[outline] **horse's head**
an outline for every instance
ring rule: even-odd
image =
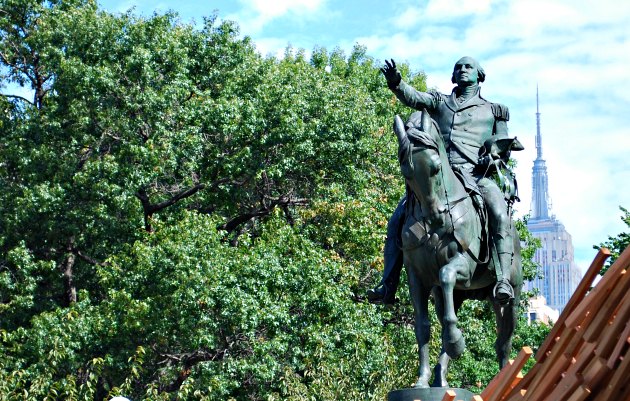
[[[430,117],[427,110],[420,112],[413,113],[405,124],[399,116],[395,116],[394,131],[398,137],[399,147],[399,160],[402,172],[406,179],[407,184],[421,204],[424,215],[431,225],[441,225],[444,221],[443,213],[446,208],[446,197],[444,189],[444,181],[443,166],[448,163],[443,141],[438,126]]]

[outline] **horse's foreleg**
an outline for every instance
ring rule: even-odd
[[[434,378],[431,387],[449,387],[447,379],[448,368],[451,358],[447,353],[443,345],[441,349],[438,361],[434,368]],[[444,326],[443,318],[444,310],[444,296],[441,287],[433,287],[433,293],[435,304],[436,314],[441,325]],[[456,315],[463,302],[463,297],[454,293],[454,305]]]
[[[418,379],[413,387],[425,388],[429,387],[429,383],[431,372],[429,362],[430,320],[428,314],[428,302],[430,290],[424,286],[410,269],[408,269],[409,285],[410,294],[414,308],[415,324],[415,333],[418,346],[419,360]]]
[[[464,272],[468,271],[468,262],[462,255],[458,255],[447,264],[441,268],[439,277],[443,295],[444,309],[442,324],[442,338],[443,346],[447,354],[452,358],[458,358],[463,352],[465,348],[465,342],[462,333],[457,327],[457,321],[456,310],[454,300],[454,290],[455,286],[458,281],[466,281],[469,277],[465,276]]]
[[[447,378],[446,380],[447,375],[448,365],[451,359],[446,352],[444,346],[442,345],[438,361],[434,369],[434,380],[431,386],[434,387],[448,387]],[[433,292],[435,303],[436,314],[441,325],[444,326],[443,318],[444,310],[444,296],[441,287],[434,287]]]

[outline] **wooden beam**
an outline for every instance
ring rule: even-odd
[[[615,396],[622,388],[628,384],[628,379],[630,376],[630,349],[628,349],[623,357],[619,366],[614,368],[613,373],[608,382],[602,384],[602,388],[597,392],[593,398],[593,401],[609,401],[616,400]]]
[[[586,341],[593,341],[600,336],[605,327],[612,321],[621,304],[624,297],[630,290],[630,273],[626,271],[621,272],[620,276],[616,282],[614,287],[603,303],[597,311],[589,326],[585,329],[584,337]]]
[[[510,361],[489,384],[489,385],[481,394],[482,398],[487,401],[500,401],[510,392],[513,383],[523,367],[533,353],[532,349],[529,347],[523,347],[514,361]]]
[[[630,247],[628,247],[602,277],[600,281],[595,286],[586,296],[583,302],[580,302],[566,320],[567,327],[576,327],[581,324],[584,320],[588,321],[592,320],[600,306],[614,287],[617,281],[630,261]]]
[[[630,292],[628,292],[622,301],[619,309],[611,325],[604,328],[597,342],[598,344],[596,353],[605,358],[610,357],[616,345],[617,345],[619,336],[626,332],[626,326],[630,320]]]
[[[511,400],[513,396],[521,399],[520,397],[523,397],[526,391],[529,387],[531,383],[537,375],[542,368],[542,364],[537,363],[531,367],[527,374],[525,376],[509,393],[506,397],[507,400]]]
[[[549,352],[553,345],[564,329],[564,325],[566,320],[580,302],[581,303],[591,287],[594,280],[598,275],[602,268],[606,260],[611,254],[609,250],[605,248],[601,248],[598,252],[589,268],[571,297],[569,301],[563,310],[558,320],[554,325],[550,333],[536,353],[535,358],[537,362],[543,362],[546,357],[546,353]]]
[[[444,395],[442,399],[442,401],[455,401],[456,396],[456,392],[452,390],[447,390]]]

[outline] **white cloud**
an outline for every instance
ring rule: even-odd
[[[265,0],[239,0],[243,7],[239,13],[226,18],[238,21],[244,33],[251,35],[258,33],[267,25],[276,19],[288,16],[298,19],[306,18],[304,19],[314,18],[317,12],[321,10],[327,0],[275,0],[272,2]]]
[[[412,28],[418,25],[423,20],[424,16],[423,10],[415,6],[411,6],[391,20],[391,24],[396,28],[401,29],[405,29]]]
[[[263,38],[265,39],[256,40],[255,42],[256,48],[259,53],[264,56],[272,56],[280,59],[284,56],[285,50],[290,44],[288,40],[276,38]]]
[[[275,0],[271,2],[267,0],[240,0],[247,7],[249,7],[258,14],[268,19],[270,19],[284,15],[290,12],[294,12],[299,14],[311,12],[315,11],[323,4],[323,0]]]
[[[456,17],[480,14],[487,14],[490,10],[491,0],[430,0],[427,5],[425,11],[427,19],[449,19]]]

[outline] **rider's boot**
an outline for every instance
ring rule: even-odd
[[[396,238],[387,237],[385,245],[384,260],[384,266],[383,277],[380,283],[373,289],[367,290],[367,295],[369,302],[377,304],[394,304],[396,301],[395,294],[398,288],[403,261],[403,256],[401,251],[397,244]]]
[[[398,288],[403,262],[403,254],[400,246],[401,240],[401,230],[404,219],[405,199],[402,199],[388,222],[387,235],[384,247],[384,268],[382,280],[375,288],[367,291],[367,297],[369,302],[377,304],[394,304],[396,301],[395,294]]]
[[[508,303],[514,299],[514,290],[509,281],[511,276],[511,268],[513,257],[513,253],[511,248],[512,240],[509,236],[498,234],[495,237],[495,246],[497,250],[500,267],[500,271],[497,269],[497,282],[494,288],[493,293],[495,298],[499,304],[503,305]]]

